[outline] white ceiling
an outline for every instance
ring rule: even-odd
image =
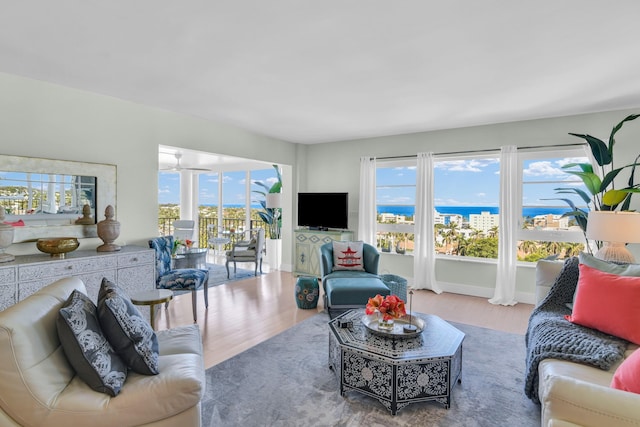
[[[640,107],[640,2],[636,0],[552,0],[530,1],[496,0],[315,0],[133,0],[77,0],[31,1],[0,0],[0,71],[33,78],[226,123],[292,142],[312,143]]]

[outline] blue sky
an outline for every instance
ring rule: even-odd
[[[497,158],[477,158],[467,160],[437,161],[434,174],[435,184],[435,206],[499,206],[499,163]],[[578,159],[564,158],[551,158],[542,160],[530,160],[524,162],[523,179],[527,183],[524,187],[523,204],[529,206],[567,206],[563,201],[546,201],[542,199],[560,197],[555,194],[554,188],[565,186],[579,186],[584,189],[581,181],[566,173],[561,166],[569,162],[586,162],[585,158]],[[395,167],[383,168],[380,162],[377,175],[377,187],[389,186],[378,190],[377,201],[378,205],[415,205],[416,167]],[[244,171],[223,173],[223,205],[245,204],[246,175]],[[179,203],[179,173],[161,172],[159,176],[159,203]],[[217,204],[218,192],[218,174],[200,174],[199,179],[199,204]],[[251,181],[261,181],[272,185],[276,180],[275,171],[271,168],[251,172]],[[256,200],[256,195],[252,193],[252,201]],[[252,184],[252,190],[260,188]],[[580,200],[573,199],[580,204]]]
[[[227,172],[223,173],[223,205],[228,205],[245,204],[246,198],[245,194],[247,181],[245,171],[240,171],[236,172]],[[160,204],[172,203],[179,204],[180,198],[180,174],[175,172],[160,172],[158,183],[159,192],[158,196]],[[218,199],[218,185],[219,181],[218,174],[199,174],[199,204],[212,205],[217,205]],[[269,187],[277,181],[276,175],[273,168],[251,171],[250,182],[259,181],[266,183]],[[251,190],[257,190],[264,191],[261,187],[251,184]],[[258,199],[258,195],[251,193],[252,204],[256,204],[254,201]]]
[[[499,206],[499,158],[478,158],[477,159],[446,161],[436,161],[434,175],[435,206]],[[553,189],[560,187],[577,187],[585,189],[580,180],[565,172],[561,167],[570,162],[586,162],[587,158],[548,158],[550,159],[525,161],[523,165],[523,180],[526,184],[523,191],[523,206],[567,206],[563,201],[551,201],[542,199],[558,197]],[[377,205],[415,205],[415,193],[416,167],[397,167],[381,168],[379,163],[377,175]],[[575,197],[569,197],[579,204],[584,204]]]

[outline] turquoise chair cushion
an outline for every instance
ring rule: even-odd
[[[378,277],[369,274],[369,278],[357,277],[326,277],[323,283],[327,297],[328,302],[330,307],[341,306],[359,306],[364,307],[367,303],[369,298],[373,297],[378,294],[385,296],[390,294],[390,289]],[[350,272],[349,276],[353,276],[355,272]]]

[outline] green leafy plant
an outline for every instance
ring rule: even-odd
[[[614,126],[609,136],[608,142],[587,134],[568,133],[572,135],[585,140],[590,147],[592,155],[600,169],[600,174],[594,172],[593,167],[590,163],[571,163],[563,166],[567,173],[577,176],[581,178],[589,193],[577,188],[564,187],[555,189],[556,194],[576,194],[584,200],[590,210],[612,211],[617,210],[625,211],[629,210],[632,194],[640,192],[640,183],[635,183],[635,168],[639,165],[640,155],[638,155],[633,163],[616,168],[614,164],[614,157],[615,135],[622,127],[625,122],[635,120],[640,114],[634,114],[628,116]],[[586,233],[588,218],[588,212],[575,206],[571,199],[562,198],[556,200],[564,200],[572,210],[563,216],[573,216],[580,228]],[[614,181],[623,170],[630,170],[627,186],[616,190]]]
[[[265,189],[265,191],[255,190],[253,192],[263,197],[258,202],[262,207],[263,211],[258,211],[258,214],[264,223],[268,225],[270,239],[280,239],[281,235],[281,208],[267,208],[266,201],[266,195],[270,193],[281,193],[282,187],[282,178],[280,168],[276,164],[272,165],[275,170],[277,179],[275,183],[270,186],[263,182],[259,181],[254,181],[255,184]]]

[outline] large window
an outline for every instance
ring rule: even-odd
[[[499,213],[499,180],[500,162],[496,154],[484,156],[475,155],[438,158],[434,163],[434,182],[435,228],[434,233],[436,252],[442,255],[464,256],[486,258],[497,258]]]
[[[377,242],[378,249],[383,252],[402,254],[412,254],[414,249],[414,225],[416,190],[416,159],[382,163],[377,167],[376,176]]]
[[[500,168],[499,154],[495,153],[483,155],[475,154],[437,157],[434,163],[434,186],[435,224],[433,236],[437,255],[498,259],[499,230]],[[517,214],[520,227],[518,234],[518,260],[532,262],[551,255],[562,257],[574,255],[583,250],[584,236],[572,217],[565,214],[571,210],[569,203],[560,199],[569,199],[576,207],[586,210],[585,203],[576,193],[558,194],[557,188],[580,188],[586,191],[581,180],[563,170],[561,166],[571,163],[583,163],[588,161],[582,148],[528,152],[524,150],[518,154],[520,165],[518,175],[509,178],[519,183],[521,204]],[[376,177],[377,243],[379,250],[398,254],[412,254],[414,247],[414,223],[416,192],[416,162],[413,158],[400,161],[378,162]]]
[[[561,258],[576,255],[584,249],[584,235],[572,216],[564,216],[572,209],[566,199],[579,209],[586,210],[588,209],[583,199],[570,190],[558,193],[557,188],[578,188],[588,193],[581,179],[564,171],[561,166],[571,163],[588,163],[584,149],[579,149],[519,153],[522,188],[521,193],[522,205],[518,238],[518,260],[533,262],[552,255]]]

